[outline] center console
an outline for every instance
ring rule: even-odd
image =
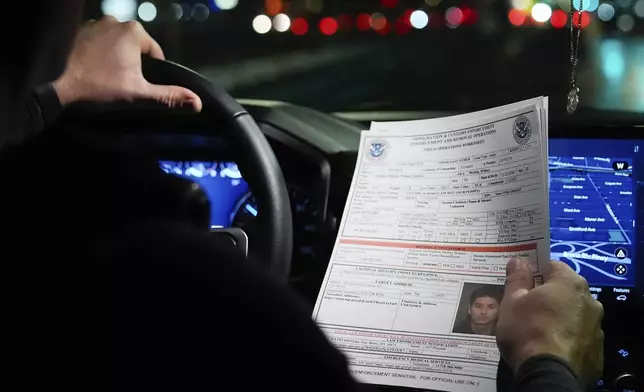
[[[644,141],[640,139],[575,138],[571,139],[550,138],[549,147],[549,199],[551,238],[551,258],[565,262],[588,280],[592,295],[604,305],[605,313],[603,329],[605,333],[605,371],[596,389],[624,392],[641,390],[642,367],[642,305],[644,282],[644,267],[638,263],[644,255]]]

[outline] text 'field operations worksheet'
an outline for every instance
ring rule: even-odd
[[[398,122],[395,130],[388,130],[385,122],[380,129],[362,132],[354,176],[333,252],[316,304],[313,316],[326,335],[348,358],[352,374],[361,382],[448,391],[495,391],[499,354],[494,337],[500,302],[503,294],[506,263],[513,257],[528,258],[536,276],[544,271],[549,259],[546,147],[547,102],[542,105],[533,101],[447,119],[427,120],[427,127],[417,121],[408,129]]]

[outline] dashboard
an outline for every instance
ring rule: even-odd
[[[644,288],[644,207],[644,139],[640,134],[644,129],[633,126],[632,120],[608,124],[592,119],[586,122],[553,115],[551,119],[548,167],[551,257],[565,262],[587,279],[592,295],[604,304],[605,372],[596,390],[635,391],[644,376],[641,366],[642,352],[641,318]],[[241,101],[257,121],[276,154],[286,180],[293,213],[294,241],[292,267],[289,283],[313,307],[334,243],[354,171],[361,130],[368,127],[368,119],[357,119],[341,114],[334,116],[285,103],[262,101]],[[210,125],[201,123],[198,116],[186,115],[179,119],[141,112],[135,117],[107,119],[98,125],[108,132],[127,123],[121,143],[145,149],[166,173],[183,177],[198,183],[211,203],[210,227],[242,227],[247,234],[252,248],[254,223],[260,211],[254,199],[252,185],[243,169],[243,152],[233,151]],[[519,230],[517,215],[503,222],[508,233]],[[421,113],[418,117],[432,118],[431,113]],[[401,120],[380,116],[378,120]]]

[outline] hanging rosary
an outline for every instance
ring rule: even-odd
[[[571,65],[570,84],[570,90],[567,97],[567,111],[570,115],[575,112],[579,104],[579,89],[577,85],[577,67],[579,59],[579,54],[580,38],[582,26],[583,0],[579,0],[580,4],[579,7],[578,18],[576,27],[574,21],[575,11],[574,4],[574,0],[570,0],[570,61]]]

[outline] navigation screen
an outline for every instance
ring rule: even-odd
[[[611,140],[551,139],[549,146],[549,200],[551,235],[551,258],[567,263],[586,278],[591,286],[635,286],[635,254],[637,250],[636,230],[637,178],[639,166],[638,141]]]

